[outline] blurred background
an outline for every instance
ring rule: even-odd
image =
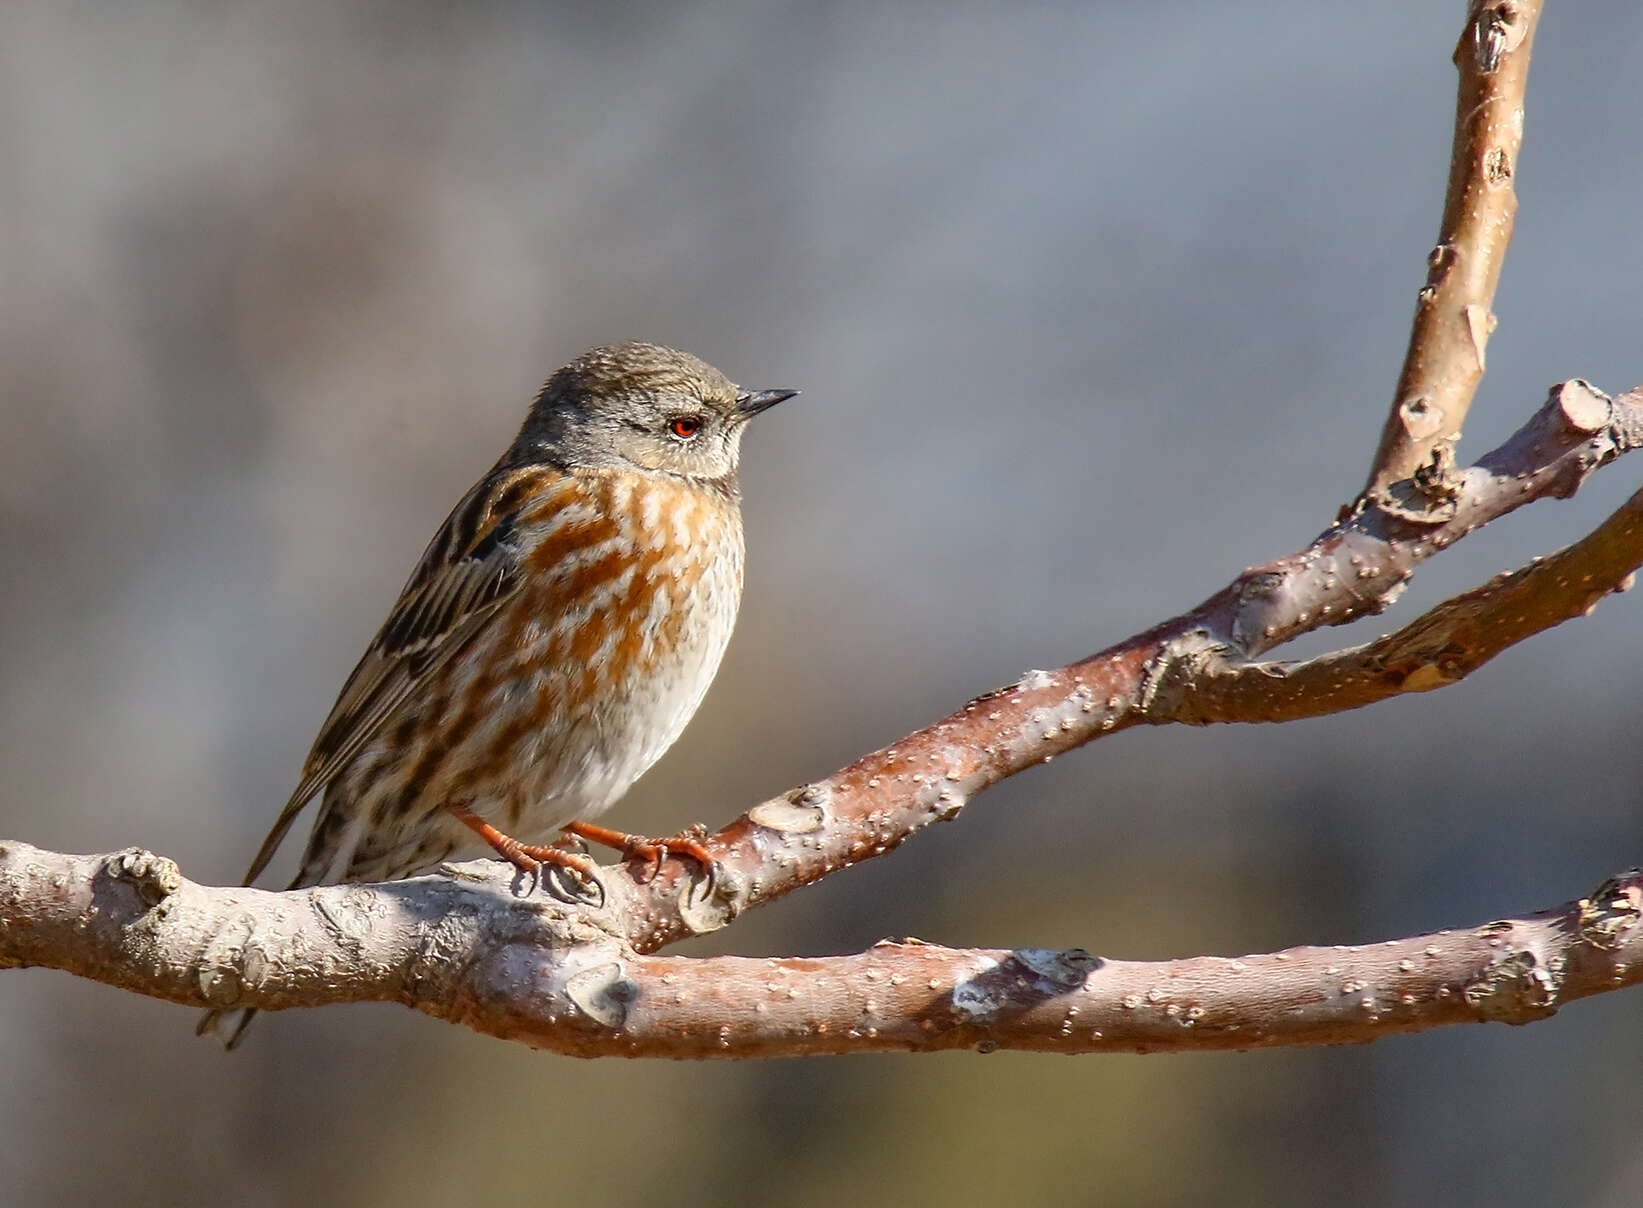
[[[1304,544],[1361,485],[1389,397],[1442,200],[1462,4],[1175,3],[235,4],[11,0],[0,12],[0,768],[0,833],[70,852],[148,845],[203,882],[234,883],[288,791],[317,725],[435,524],[508,441],[542,377],[591,343],[634,336],[689,348],[744,382],[805,389],[747,440],[748,585],[739,632],[718,682],[684,740],[611,818],[634,830],[720,822],[1033,668],[1064,663],[1195,603],[1245,566]],[[0,977],[0,1181],[11,1204],[638,1202],[813,1205],[852,1202],[1631,1205],[1643,1200],[1643,995],[1614,993],[1526,1029],[1463,1027],[1353,1049],[1138,1058],[953,1055],[710,1065],[583,1063],[504,1045],[387,1005],[269,1016],[234,1056],[193,1037],[194,1012],[35,970]],[[1560,902],[1643,857],[1642,603],[1623,596],[1444,691],[1305,725],[1125,733],[995,789],[951,825],[677,952],[835,953],[904,933],[956,945],[1072,945],[1135,959],[1380,939]],[[1465,456],[1495,444],[1571,374],[1616,391],[1643,379],[1637,87],[1643,13],[1633,0],[1550,5],[1532,72],[1518,224]],[[1389,618],[1326,641],[1353,641],[1585,531],[1643,480],[1642,460],[1607,470],[1573,503],[1537,505],[1439,559]]]

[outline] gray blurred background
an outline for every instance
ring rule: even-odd
[[[234,882],[286,794],[315,728],[436,522],[507,441],[540,379],[590,343],[635,336],[690,348],[744,382],[805,388],[747,441],[748,582],[742,622],[721,677],[687,736],[612,818],[636,830],[720,822],[1035,667],[1061,664],[1194,603],[1245,566],[1303,544],[1360,485],[1388,399],[1442,199],[1461,3],[1207,3],[217,4],[12,1],[0,9],[0,669],[0,832],[71,852],[149,845],[204,882]],[[1138,1058],[950,1055],[728,1065],[581,1063],[503,1045],[386,1005],[270,1016],[234,1056],[192,1037],[193,1013],[44,971],[0,975],[0,1181],[11,1204],[626,1202],[815,1205],[843,1202],[1632,1205],[1643,1199],[1643,996],[1615,993],[1527,1029],[1456,1028],[1356,1049]],[[952,824],[680,952],[837,953],[907,933],[950,944],[1075,945],[1134,959],[1379,939],[1557,902],[1640,860],[1639,600],[1624,596],[1444,691],[1306,725],[1128,733],[997,788]],[[1639,6],[1632,0],[1550,5],[1532,70],[1518,227],[1466,454],[1491,446],[1569,374],[1618,390],[1643,380]],[[1426,571],[1391,620],[1579,535],[1643,480],[1643,460],[1609,469],[1574,503],[1541,505],[1478,536]]]

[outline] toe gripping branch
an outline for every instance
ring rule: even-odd
[[[718,880],[721,871],[714,855],[700,842],[703,828],[660,839],[652,839],[584,822],[575,822],[564,828],[566,832],[588,842],[620,850],[626,859],[643,861],[647,866],[646,880],[655,879],[669,856],[686,857],[699,865],[707,879],[707,887],[710,893]]]

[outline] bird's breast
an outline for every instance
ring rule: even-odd
[[[715,493],[636,476],[603,476],[584,482],[578,497],[522,524],[524,585],[516,606],[495,634],[492,665],[508,669],[485,684],[474,684],[476,712],[489,715],[494,752],[519,775],[517,809],[532,813],[531,798],[575,804],[581,817],[604,809],[671,746],[699,705],[717,670],[734,626],[742,583],[743,543],[738,505]]]
[[[672,480],[621,474],[580,478],[577,495],[523,521],[526,606],[518,611],[524,650],[536,649],[547,638],[546,659],[576,665],[591,675],[646,674],[661,670],[702,644],[711,646],[718,629],[733,624],[741,588],[743,547],[739,510],[734,502]]]

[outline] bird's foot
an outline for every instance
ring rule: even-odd
[[[706,890],[711,894],[723,871],[712,854],[701,841],[706,836],[706,828],[699,823],[678,834],[663,838],[648,838],[584,822],[574,822],[564,828],[566,833],[586,841],[620,850],[626,859],[642,861],[647,867],[642,880],[654,880],[669,856],[686,857],[698,864],[706,878]]]
[[[568,851],[557,845],[538,845],[524,844],[499,830],[462,805],[447,805],[446,809],[456,818],[482,838],[503,858],[527,875],[533,877],[538,885],[543,884],[544,868],[560,869],[576,882],[578,891],[564,896],[602,906],[605,900],[604,888],[598,877],[594,863],[584,855]]]

